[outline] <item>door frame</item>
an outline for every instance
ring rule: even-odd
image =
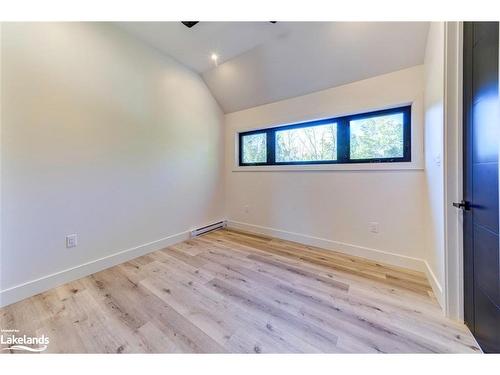
[[[445,204],[444,211],[445,244],[444,249],[444,284],[443,288],[444,300],[443,307],[446,317],[463,322],[464,318],[464,291],[463,284],[464,280],[463,265],[463,216],[461,211],[452,206],[452,202],[460,201],[463,196],[463,52],[463,22],[445,22],[444,63],[444,154],[444,200]]]

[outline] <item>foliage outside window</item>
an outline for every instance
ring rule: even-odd
[[[312,161],[327,160],[337,160],[336,135],[336,123],[322,125],[314,126],[285,130],[276,131],[276,162]]]
[[[239,135],[239,166],[264,165],[323,164],[351,163],[411,162],[411,106],[391,109],[336,118],[283,126],[241,133]]]
[[[266,133],[258,133],[256,134],[252,134],[242,137],[243,143],[243,163],[266,163]]]
[[[351,159],[396,158],[404,157],[404,138],[403,125],[404,117],[402,113],[397,114],[372,117],[350,121],[349,127],[350,131],[350,155]]]

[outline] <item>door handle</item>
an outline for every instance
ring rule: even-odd
[[[470,210],[470,202],[463,200],[460,201],[462,202],[453,202],[452,204],[453,206],[462,210],[466,211]]]

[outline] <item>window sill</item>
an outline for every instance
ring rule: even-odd
[[[336,164],[299,165],[281,165],[259,166],[246,166],[248,167],[233,166],[232,172],[276,172],[299,171],[387,171],[424,170],[423,165],[411,162],[398,162],[394,163],[380,163]]]

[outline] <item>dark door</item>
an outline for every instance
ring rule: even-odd
[[[464,27],[464,202],[464,292],[465,320],[484,352],[500,352],[500,306],[499,216],[498,165],[500,126],[498,87],[499,28],[497,22],[465,22]]]

